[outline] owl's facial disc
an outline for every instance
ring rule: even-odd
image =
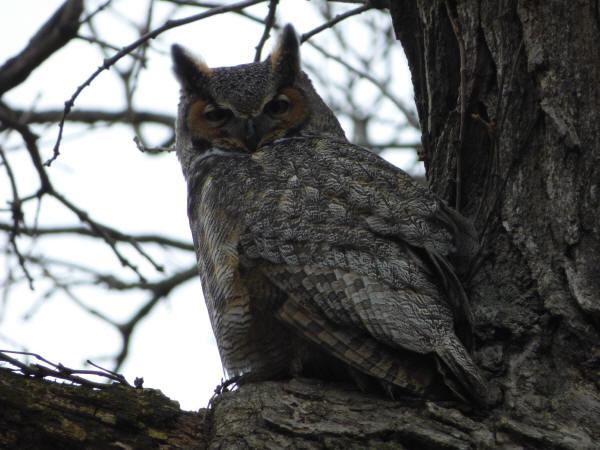
[[[266,102],[258,114],[238,114],[233,107],[203,100],[198,100],[192,104],[187,113],[187,127],[196,137],[210,143],[212,147],[217,147],[227,151],[246,152],[253,152],[265,145],[287,135],[298,128],[306,119],[308,112],[303,96],[296,88],[287,88]]]

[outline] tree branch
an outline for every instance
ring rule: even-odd
[[[71,122],[79,122],[89,124],[93,124],[97,122],[122,123],[130,124],[153,123],[164,125],[170,127],[174,127],[175,122],[175,118],[170,115],[147,111],[130,111],[126,110],[120,111],[86,110],[73,110],[66,119]],[[63,110],[28,111],[13,109],[12,111],[21,118],[24,123],[36,123],[59,122],[62,118]]]
[[[49,361],[36,353],[6,350],[0,350],[0,360],[8,363],[16,367],[18,371],[27,376],[34,376],[37,378],[43,378],[48,377],[65,380],[84,386],[96,388],[104,388],[109,386],[109,384],[103,383],[98,383],[81,377],[76,374],[99,376],[105,377],[115,382],[125,386],[131,387],[123,375],[102,368],[88,361],[87,362],[102,370],[87,370],[73,369],[66,367],[61,364],[56,364]],[[28,364],[6,355],[10,353],[31,356],[51,367],[49,367],[39,364]]]
[[[351,10],[341,14],[337,15],[329,21],[308,32],[303,34],[300,39],[300,42],[305,42],[313,36],[326,29],[332,27],[336,24],[345,19],[354,15],[356,15],[366,11],[371,8],[370,4],[367,4]]]
[[[83,0],[66,0],[63,4],[32,38],[26,48],[17,55],[7,60],[0,69],[0,96],[7,91],[23,82],[35,68],[39,66],[51,55],[76,36],[80,24],[79,18],[83,10]]]
[[[410,125],[417,130],[420,130],[420,125],[418,120],[406,105],[389,91],[388,87],[372,76],[354,67],[339,57],[331,54],[322,47],[309,40],[308,44],[327,58],[331,59],[357,75],[369,81],[383,93],[405,116]]]
[[[273,27],[275,20],[276,10],[279,0],[270,0],[269,5],[268,13],[265,22],[264,30],[259,42],[255,48],[256,50],[254,62],[260,61],[262,50],[265,43],[270,36],[270,32]]]
[[[152,243],[164,246],[190,251],[194,250],[193,245],[188,242],[153,234],[134,235],[123,233],[118,230],[104,226],[104,230],[105,234],[115,241],[129,242],[134,240],[140,243]],[[19,227],[18,233],[33,236],[64,234],[75,234],[93,237],[98,237],[98,234],[89,228],[72,226],[74,227],[51,227],[39,228]],[[9,231],[14,227],[9,224],[0,222],[0,230]]]

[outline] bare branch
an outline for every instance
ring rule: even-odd
[[[112,1],[113,0],[107,0],[106,2],[100,5],[92,12],[85,17],[80,21],[81,24],[90,22],[93,17],[102,11],[109,6]]]
[[[33,290],[33,279],[28,270],[25,263],[25,259],[19,249],[16,241],[19,225],[23,219],[23,214],[21,207],[22,202],[19,196],[15,178],[8,160],[2,148],[0,146],[0,157],[6,170],[12,190],[13,198],[11,205],[13,224],[9,232],[9,241],[24,273],[29,283],[29,287]]]
[[[41,186],[37,196],[41,196],[43,192],[50,192],[52,189],[49,178],[42,164],[37,143],[38,136],[31,132],[28,126],[20,123],[4,111],[0,109],[0,120],[4,126],[9,126],[16,130],[21,136],[24,142],[34,166],[39,176]],[[13,227],[10,232],[9,240],[18,259],[20,265],[29,283],[30,288],[33,289],[33,280],[28,270],[25,265],[25,258],[21,253],[16,243],[16,237],[18,233],[19,224],[23,221],[23,216],[20,205],[26,200],[18,197],[13,199]],[[6,168],[10,168],[6,159]],[[16,194],[16,184],[13,192]],[[18,207],[17,211],[14,207]]]
[[[116,241],[126,242],[130,242],[132,239],[140,243],[153,243],[164,246],[190,251],[194,250],[193,245],[185,241],[180,241],[175,239],[153,234],[137,235],[126,234],[112,228],[103,225],[105,233],[112,239]],[[98,234],[89,228],[81,227],[58,227],[36,228],[29,228],[20,226],[19,229],[19,234],[23,234],[31,236],[56,235],[61,234],[76,234],[84,236],[98,237]],[[11,231],[12,225],[0,222],[0,230]]]
[[[177,286],[190,279],[197,277],[197,268],[194,266],[187,270],[176,274],[155,284],[152,290],[154,294],[148,302],[128,321],[118,326],[123,342],[121,350],[115,359],[115,371],[120,368],[128,354],[129,346],[132,333],[138,323],[149,314],[154,307],[161,299],[165,297]]]
[[[54,191],[51,195],[55,198],[70,210],[77,215],[80,220],[81,221],[89,225],[94,233],[98,236],[102,237],[112,250],[115,255],[118,259],[122,266],[130,268],[139,278],[143,283],[146,278],[142,275],[137,266],[127,259],[118,249],[115,241],[108,232],[109,227],[101,224],[90,217],[88,213],[74,204],[59,192]],[[144,253],[141,253],[153,266],[158,267],[158,265]],[[132,240],[130,240],[130,244],[134,246],[139,251],[138,245]]]
[[[183,6],[192,6],[206,8],[215,8],[221,6],[219,3],[211,2],[203,2],[191,0],[161,0],[161,1]]]
[[[86,36],[79,34],[75,38],[94,44],[97,44],[104,50],[108,49],[114,51],[119,51],[120,47],[111,44],[94,36]],[[141,58],[137,55],[132,53],[130,57],[138,59]]]
[[[40,191],[38,195],[43,193],[52,191],[52,187],[50,180],[42,163],[37,143],[38,136],[31,131],[27,125],[22,123],[13,116],[15,115],[8,111],[0,108],[0,121],[3,125],[14,129],[20,134],[24,142],[34,166],[40,178]]]
[[[13,228],[16,228],[23,218],[23,214],[21,210],[21,203],[16,183],[15,177],[9,162],[5,155],[3,148],[0,145],[0,159],[2,159],[3,164],[7,173],[12,192],[13,199],[11,203],[11,209],[13,216]]]
[[[102,368],[100,371],[71,369],[60,364],[54,364],[36,353],[6,350],[0,350],[0,361],[4,361],[16,367],[23,375],[41,378],[49,377],[66,380],[84,386],[96,388],[104,388],[113,384],[99,383],[85,379],[76,375],[77,374],[91,375],[104,377],[123,385],[132,387],[126,380],[124,376]],[[38,364],[27,364],[20,361],[7,355],[7,353],[31,356],[42,362],[52,367],[51,368]],[[95,367],[100,367],[94,364]]]
[[[347,69],[361,77],[368,80],[382,92],[386,97],[390,99],[399,110],[405,115],[407,120],[413,128],[420,130],[420,125],[418,120],[406,105],[398,98],[389,91],[388,87],[369,74],[354,67],[339,57],[331,54],[320,46],[309,40],[308,44],[326,57],[335,61]]]
[[[26,79],[33,70],[39,66],[51,55],[76,36],[80,24],[79,18],[83,10],[83,0],[66,0],[63,4],[32,38],[26,48],[14,57],[6,61],[0,69],[0,96],[7,91],[18,85]]]
[[[265,43],[268,39],[270,35],[270,31],[274,24],[275,18],[276,8],[278,4],[279,0],[270,0],[269,4],[269,8],[267,16],[265,20],[265,24],[263,33],[257,46],[255,55],[254,62],[260,61],[261,57],[262,50]]]
[[[103,238],[113,251],[123,266],[128,267],[134,271],[143,282],[144,278],[137,268],[126,258],[122,254],[118,249],[114,240],[111,235],[118,232],[105,225],[101,224],[90,217],[87,212],[78,207],[61,194],[52,187],[44,166],[42,164],[36,142],[37,136],[32,133],[27,126],[16,120],[5,110],[0,109],[0,119],[6,124],[18,131],[21,135],[29,152],[35,167],[40,177],[41,186],[37,194],[38,198],[47,193],[52,196],[77,215],[81,221],[88,224],[94,234]],[[135,240],[129,238],[128,242],[149,262],[158,270],[162,272],[162,267],[155,262],[138,244]],[[15,250],[19,256],[18,249]]]
[[[78,110],[74,110],[68,115],[67,120],[71,122],[78,122],[90,124],[98,122],[137,124],[146,123],[156,123],[173,128],[175,123],[175,118],[170,115],[155,112],[145,111],[128,111]],[[18,115],[23,123],[35,123],[58,122],[62,119],[63,110],[27,111],[13,109],[13,112]]]
[[[175,147],[166,147],[162,146],[156,147],[147,147],[142,141],[140,137],[137,136],[133,139],[135,143],[137,148],[143,153],[153,154],[157,154],[165,152],[170,152],[175,151]]]
[[[302,35],[300,39],[301,42],[305,42],[313,36],[326,29],[334,26],[334,25],[347,18],[361,13],[370,9],[372,7],[368,4],[367,4],[354,9],[341,14],[336,15],[334,18],[311,31]]]

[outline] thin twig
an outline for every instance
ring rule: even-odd
[[[300,42],[305,42],[313,36],[324,30],[332,27],[339,22],[347,18],[361,13],[371,9],[371,6],[367,4],[351,10],[341,14],[336,15],[333,19],[308,32],[303,34],[300,39]]]
[[[119,260],[122,265],[130,268],[137,274],[140,280],[145,281],[145,279],[136,267],[126,258],[121,253],[116,247],[115,240],[111,237],[116,231],[91,219],[87,212],[78,207],[70,201],[63,195],[55,190],[51,184],[50,180],[42,163],[36,143],[38,137],[31,132],[28,126],[21,123],[9,115],[6,110],[0,109],[0,120],[6,123],[20,133],[25,143],[40,178],[41,185],[37,194],[38,198],[45,194],[48,194],[55,198],[78,216],[81,221],[89,225],[96,235],[101,236],[111,248]],[[141,250],[136,242],[129,238],[128,241],[144,258],[158,270],[162,270],[161,266],[156,263],[148,254]],[[21,254],[16,252],[17,256]],[[25,201],[21,198],[21,202]]]
[[[75,374],[93,375],[107,378],[127,387],[132,387],[126,380],[123,375],[114,373],[105,369],[99,371],[89,370],[79,370],[66,367],[61,364],[54,364],[36,353],[6,350],[0,350],[0,360],[7,362],[18,368],[20,372],[27,376],[33,376],[41,378],[50,377],[70,381],[85,386],[96,388],[105,388],[111,384],[94,382],[78,376]],[[52,367],[51,368],[38,364],[27,364],[20,361],[7,355],[7,353],[24,355],[33,357],[42,362]],[[100,367],[93,364],[96,367]]]
[[[193,245],[187,242],[152,234],[132,235],[126,234],[102,224],[106,233],[112,239],[116,241],[128,242],[132,239],[138,242],[152,243],[163,246],[171,247],[184,250],[193,251]],[[97,233],[88,228],[82,227],[49,227],[41,228],[25,227],[23,226],[19,228],[19,233],[31,236],[37,236],[63,234],[77,234],[85,236],[98,237]],[[0,230],[10,231],[11,225],[0,222]]]
[[[94,44],[98,44],[102,49],[108,49],[114,51],[119,51],[120,47],[111,44],[105,41],[93,36],[86,36],[79,34],[75,38]],[[139,55],[133,54],[133,52],[130,57],[140,59]]]
[[[42,163],[37,143],[38,136],[32,132],[28,126],[18,121],[14,116],[4,109],[0,109],[0,121],[18,132],[22,137],[31,159],[40,179],[40,193],[47,193],[52,191],[52,187],[50,180]]]
[[[53,280],[54,286],[45,293],[41,298],[50,298],[57,290],[61,291],[79,307],[89,314],[115,327],[118,327],[117,323],[101,312],[87,305],[74,294],[71,289],[72,286],[76,286],[78,284],[73,280],[69,280],[68,285],[58,280],[50,271],[47,266],[41,266],[44,277]],[[28,315],[32,315],[30,312]]]
[[[221,6],[220,4],[213,2],[204,2],[189,0],[161,0],[161,1],[183,6],[192,6],[206,8],[215,8]]]
[[[128,354],[131,336],[137,324],[148,315],[159,301],[169,295],[171,291],[182,283],[186,281],[197,277],[197,268],[194,266],[187,270],[177,273],[172,276],[154,284],[152,291],[153,295],[147,303],[140,308],[135,315],[126,322],[118,326],[117,328],[121,334],[123,344],[121,350],[115,359],[115,370],[119,370]]]
[[[417,130],[420,130],[420,125],[417,118],[412,114],[407,106],[398,98],[391,93],[384,84],[369,74],[354,67],[339,57],[331,54],[321,47],[310,40],[307,44],[308,44],[326,57],[335,61],[344,67],[358,75],[358,76],[367,80],[380,90],[405,116],[410,125]]]
[[[28,126],[21,124],[3,110],[0,110],[0,119],[4,124],[9,126],[16,130],[21,136],[40,178],[41,187],[39,192],[49,192],[52,188],[49,178],[42,164],[37,143],[38,136],[31,132]],[[18,247],[16,242],[16,238],[20,224],[23,218],[20,209],[20,205],[25,201],[22,197],[14,200],[12,207],[13,211],[13,226],[11,230],[9,239],[23,271],[28,281],[30,289],[33,289],[33,279],[28,270],[25,264],[25,259]],[[7,160],[6,162],[7,169],[9,166]],[[18,210],[13,209],[17,206]]]
[[[100,5],[93,11],[85,17],[84,18],[80,20],[80,25],[87,22],[91,21],[92,18],[97,14],[109,6],[112,1],[113,0],[107,0],[106,2]]]
[[[13,196],[13,200],[14,202],[18,201],[19,197],[18,190],[16,184],[15,178],[8,160],[5,156],[3,148],[0,145],[0,157],[2,160],[6,170],[8,178],[10,183]],[[19,220],[21,219],[21,215],[19,215]]]
[[[226,392],[230,392],[230,386],[237,385],[238,381],[244,376],[242,375],[238,375],[233,377],[226,380],[221,379],[221,383],[214,388],[214,393],[209,400],[207,407],[207,410],[211,410],[217,397]]]
[[[126,382],[126,381],[123,375],[102,367],[94,363],[90,360],[86,360],[86,363],[91,365],[108,374],[107,376],[112,379],[121,380]]]
[[[151,154],[157,154],[167,152],[172,152],[176,150],[175,147],[166,147],[162,146],[152,147],[148,147],[144,144],[139,136],[135,136],[133,139],[137,147],[141,152]]]
[[[73,110],[66,119],[71,122],[77,122],[89,124],[100,122],[132,124],[151,123],[161,124],[171,128],[175,125],[175,117],[171,115],[156,112],[146,111],[109,111],[91,109],[87,110]],[[35,123],[58,122],[62,119],[63,110],[27,111],[13,109],[14,114],[18,116],[23,123]]]
[[[81,221],[88,224],[95,233],[97,235],[103,238],[103,239],[110,247],[122,266],[130,268],[139,278],[143,282],[146,280],[137,267],[126,258],[118,249],[115,241],[107,231],[107,227],[97,222],[90,217],[88,213],[74,204],[64,196],[57,192],[53,192],[52,196],[78,216]],[[148,261],[154,265],[154,261],[150,260]]]
[[[267,17],[265,19],[265,23],[264,30],[259,42],[256,47],[256,51],[255,55],[254,62],[260,61],[261,57],[262,50],[265,43],[268,39],[270,35],[270,32],[275,22],[276,8],[278,4],[279,0],[270,0],[269,5]]]
[[[15,178],[8,160],[2,148],[0,146],[0,156],[5,167],[12,191],[13,199],[11,203],[11,208],[13,224],[10,229],[8,240],[11,246],[28,281],[29,286],[32,291],[34,289],[32,276],[29,272],[25,262],[25,258],[20,251],[16,239],[18,232],[20,223],[23,221],[23,213],[21,208],[22,202],[19,196]]]
[[[132,114],[135,108],[133,103],[136,90],[137,90],[140,76],[146,65],[146,57],[149,46],[149,42],[142,43],[134,54],[140,57],[133,61],[130,68],[125,71],[116,70],[120,76],[124,85],[125,97],[127,108],[127,115]],[[154,1],[150,1],[146,16],[146,21],[139,31],[139,35],[145,35],[151,29],[152,19],[154,11]],[[139,123],[132,123],[135,135],[143,141],[143,135]]]

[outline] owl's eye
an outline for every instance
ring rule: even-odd
[[[286,95],[280,94],[264,106],[263,111],[267,114],[274,117],[278,117],[286,114],[289,110],[291,105],[290,100]]]
[[[209,122],[214,125],[220,124],[225,122],[229,120],[233,115],[232,111],[226,108],[221,107],[213,105],[207,105],[204,111],[204,118]]]

